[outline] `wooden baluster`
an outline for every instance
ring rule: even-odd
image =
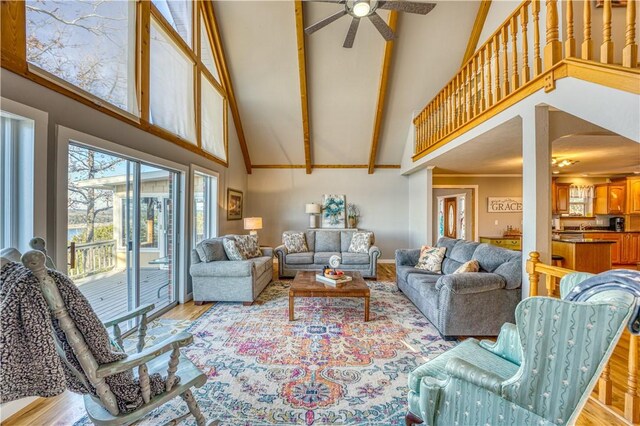
[[[542,65],[540,45],[540,25],[539,21],[540,5],[540,0],[533,0],[532,5],[533,16],[534,46],[534,57],[533,62],[534,76],[538,76],[542,71]]]
[[[583,0],[583,34],[582,53],[581,58],[585,60],[593,60],[593,42],[591,38],[591,0]]]
[[[598,381],[598,398],[603,404],[607,405],[611,405],[612,399],[612,383],[610,379],[610,365],[608,362],[603,369],[602,373]]]
[[[530,73],[528,45],[528,32],[527,34],[528,17],[527,4],[524,4],[522,11],[520,15],[520,20],[522,36],[523,63],[522,70],[522,81],[523,85],[527,83],[530,79]]]
[[[603,42],[601,46],[600,62],[608,64],[613,63],[613,42],[611,38],[611,0],[604,0],[603,7]]]
[[[462,72],[459,72],[456,77],[457,87],[457,123],[456,127],[460,127],[463,122],[463,99],[462,94],[463,96],[462,83]]]
[[[635,41],[636,33],[635,23],[636,17],[636,1],[632,0],[627,1],[626,16],[625,46],[623,50],[623,67],[636,68],[638,65],[638,46]]]
[[[150,400],[151,389],[150,388],[150,381],[148,373],[148,368],[145,363],[138,367],[138,371],[140,387],[143,400],[146,405]]]
[[[492,81],[492,70],[491,72],[492,66],[492,43],[487,43],[486,47],[487,55],[487,61],[486,59],[487,67],[487,107],[491,107],[493,104]]]
[[[480,91],[481,95],[480,102],[480,110],[484,112],[487,109],[486,98],[485,71],[486,63],[486,48],[484,48],[479,52],[480,58]]]
[[[624,417],[632,423],[640,423],[640,398],[638,395],[638,383],[640,374],[639,357],[639,348],[640,338],[636,335],[630,335],[629,346],[628,376],[627,389],[625,394]],[[634,0],[630,0],[632,3]]]
[[[475,55],[471,60],[470,64],[471,76],[469,80],[470,84],[470,109],[473,118],[477,115],[477,67],[476,61],[477,57]]]
[[[502,29],[502,39],[503,61],[503,85],[502,89],[503,91],[502,98],[506,97],[510,92],[509,76],[508,69],[509,71],[508,62],[508,41],[509,27],[508,22]]]
[[[428,132],[428,146],[432,145],[434,141],[434,128],[433,105],[433,101],[432,101],[429,106],[428,121],[429,119]]]
[[[466,91],[467,95],[466,97],[467,103],[466,108],[467,106],[467,114],[469,121],[473,118],[473,108],[472,104],[473,102],[472,79],[473,78],[472,73],[472,64],[468,63],[466,67]]]
[[[447,86],[447,101],[446,105],[447,107],[446,112],[447,116],[446,123],[447,124],[446,129],[446,133],[449,134],[452,130],[452,115],[453,117],[452,108],[452,99],[453,95],[452,84],[451,81]]]
[[[546,43],[544,53],[544,57],[545,71],[550,69],[561,60],[562,54],[562,46],[559,40],[559,27],[557,7],[557,0],[546,0],[546,8],[547,12],[546,17]]]
[[[518,27],[517,24],[517,15],[514,15],[512,19],[511,26],[512,48],[512,90],[517,90],[520,85],[518,66],[517,36]]]
[[[494,67],[495,75],[495,88],[494,90],[495,96],[494,95],[495,103],[499,102],[501,98],[500,75],[499,51],[499,38],[497,33],[493,41],[494,45],[495,55],[495,63]]]
[[[427,108],[423,109],[420,115],[421,116],[420,121],[419,137],[420,145],[420,151],[424,150],[426,135],[426,130],[427,122],[426,109]]]
[[[462,72],[462,79],[461,83],[462,97],[462,119],[461,123],[462,125],[466,123],[468,119],[466,104],[467,105],[466,95],[467,97],[466,84],[466,67],[465,67],[461,70]]]
[[[168,365],[166,383],[166,391],[169,392],[173,387],[177,379],[175,373],[176,373],[180,354],[179,347],[175,344],[171,353]]]
[[[436,139],[438,142],[441,138],[441,127],[442,122],[441,111],[441,102],[442,94],[440,91],[436,97]]]
[[[480,113],[481,105],[481,99],[482,95],[481,90],[480,73],[481,75],[480,65],[481,67],[480,58],[480,52],[473,58],[474,66],[474,101],[475,115],[478,115]]]
[[[116,342],[120,347],[120,348],[124,349],[124,348],[121,329],[118,324],[114,324],[113,327],[113,331],[114,339]]]
[[[576,43],[574,35],[574,29],[573,6],[573,0],[566,0],[566,16],[567,38],[565,41],[565,57],[576,57]]]
[[[526,263],[526,271],[529,276],[529,296],[533,297],[538,295],[539,274],[536,270],[536,264],[539,263],[539,256],[540,256],[538,252],[533,251],[529,253],[529,258]]]

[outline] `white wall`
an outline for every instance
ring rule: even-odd
[[[347,202],[357,205],[361,213],[361,218],[357,228],[374,231],[377,244],[382,252],[381,259],[393,259],[396,249],[409,247],[408,231],[408,220],[409,188],[406,178],[400,176],[399,171],[394,169],[378,170],[372,175],[367,174],[366,169],[316,169],[308,176],[303,169],[255,169],[248,179],[249,200],[246,216],[258,216],[263,218],[263,229],[259,232],[260,242],[273,247],[280,245],[282,232],[286,230],[304,230],[308,228],[309,216],[304,213],[305,204],[313,202],[321,203],[323,194],[345,194]]]
[[[427,194],[428,184],[428,174],[429,172],[426,168],[421,170],[406,177],[409,183],[409,239],[410,247],[415,248],[428,243],[428,225],[429,221],[428,214],[428,198]]]

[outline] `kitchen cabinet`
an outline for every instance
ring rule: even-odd
[[[610,183],[608,186],[608,195],[607,199],[608,203],[608,214],[620,214],[624,213],[625,200],[626,188],[626,182],[619,182],[617,183]]]
[[[608,184],[599,184],[595,186],[594,212],[596,214],[604,215],[608,214],[608,204],[607,200],[608,196]]]
[[[625,214],[640,214],[640,177],[636,177],[634,178],[627,178],[627,185],[626,192],[627,190],[626,209]]]
[[[569,214],[569,209],[570,187],[571,183],[558,183],[554,181],[552,184],[552,210],[553,214]]]
[[[611,260],[612,264],[624,264],[635,264],[640,262],[640,233],[589,233],[588,236],[593,239],[600,240],[610,240],[615,242],[611,247]]]
[[[611,246],[611,264],[621,264],[621,258],[622,245],[624,234],[620,233],[588,233],[589,237],[593,239],[602,240],[610,240],[615,242]]]

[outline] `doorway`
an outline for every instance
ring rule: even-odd
[[[181,175],[176,171],[147,163],[141,160],[116,154],[70,140],[68,148],[66,243],[68,250],[68,274],[87,298],[101,320],[105,320],[151,302],[156,306],[152,313],[168,308],[176,304],[178,270],[177,241],[180,212],[179,192]]]
[[[476,241],[478,233],[477,226],[477,213],[478,209],[477,200],[477,187],[472,185],[434,185],[433,189],[432,220],[434,245],[440,237],[446,237],[471,241]]]
[[[458,220],[459,220],[457,207],[458,203],[458,197],[448,197],[443,199],[444,205],[443,219],[444,235],[445,237],[454,238],[458,238]]]

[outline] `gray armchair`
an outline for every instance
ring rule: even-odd
[[[190,273],[193,285],[193,298],[195,303],[199,305],[206,301],[222,301],[252,303],[273,278],[273,249],[269,247],[261,247],[262,256],[246,260],[234,261],[229,260],[222,245],[223,237],[202,241],[191,253],[191,260]],[[209,245],[208,259],[201,257],[202,247],[205,243]]]
[[[504,322],[513,322],[515,309],[521,298],[522,267],[521,253],[489,245],[446,238],[442,238],[437,243],[437,247],[446,247],[445,257],[442,265],[442,275],[415,268],[419,258],[420,249],[402,249],[396,251],[396,270],[398,286],[439,331],[444,339],[452,339],[458,336],[497,336]],[[480,272],[452,274],[461,264],[473,259],[477,260],[481,268]]]

